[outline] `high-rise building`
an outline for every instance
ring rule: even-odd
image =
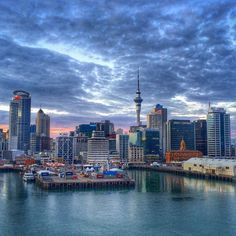
[[[5,131],[4,133],[2,128],[1,130],[0,128],[0,159],[3,158],[3,152],[7,150],[8,150],[8,141],[6,135]]]
[[[96,125],[96,131],[103,131],[106,138],[107,137],[108,137],[114,133],[114,124],[109,121],[110,120],[104,120],[106,121],[97,122]]]
[[[89,138],[91,138],[93,130],[94,131],[96,131],[97,126],[96,123],[90,123],[88,124],[80,124],[80,125],[76,127],[76,132],[77,134],[81,134],[81,133]]]
[[[105,138],[104,131],[93,131],[92,136],[92,137],[88,139],[88,144],[87,161],[90,163],[106,163],[109,157],[109,143],[107,138]]]
[[[225,109],[221,108],[210,107],[208,112],[207,119],[207,140],[208,152],[208,156],[213,157],[228,157],[232,154],[230,154],[231,141],[230,120],[230,115],[226,113]]]
[[[63,133],[65,134],[59,134],[61,135],[56,138],[56,156],[59,158],[63,158],[65,163],[68,164],[72,164],[74,161],[73,143],[73,137],[68,135],[69,134]]]
[[[16,149],[22,150],[26,152],[30,149],[30,130],[31,108],[31,97],[29,93],[25,91],[21,90],[17,90],[13,92],[13,97],[11,102],[10,103],[9,125],[9,131],[10,141],[9,150]]]
[[[169,120],[167,124],[167,150],[170,151],[179,150],[179,147],[182,139],[184,139],[184,140],[186,144],[186,149],[189,150],[195,150],[195,141],[194,124],[188,120],[179,120],[171,119],[173,120]]]
[[[18,107],[19,103],[18,102],[20,98],[21,97],[15,96],[12,99],[11,103],[10,101],[9,121],[9,147],[8,145],[9,150],[16,150],[17,148],[17,129],[18,111]]]
[[[36,119],[36,134],[40,136],[50,137],[50,117],[44,113],[42,109],[40,107],[40,109],[37,114]]]
[[[137,124],[137,126],[141,126],[140,114],[141,112],[141,104],[143,100],[141,97],[141,94],[139,82],[139,69],[138,71],[138,82],[137,86],[136,97],[135,96],[134,100],[136,107]]]
[[[160,133],[158,129],[150,128],[146,128],[148,129],[144,129],[142,133],[142,145],[144,149],[144,153],[145,157],[147,155],[151,156],[151,155],[155,156],[159,156],[160,154]]]
[[[143,128],[140,128],[135,131],[137,132],[130,132],[129,135],[129,144],[138,146],[142,146],[142,140]]]
[[[207,156],[207,124],[206,120],[196,120],[198,121],[194,121],[195,133],[196,150],[201,151],[204,156]]]
[[[157,104],[152,110],[152,111],[148,113],[147,118],[147,128],[151,128],[158,129],[160,133],[160,154],[163,158],[164,157],[166,150],[166,139],[167,133],[166,129],[167,115],[167,109],[165,108],[163,108],[163,106],[159,104]]]
[[[116,137],[116,149],[119,154],[120,160],[126,162],[128,159],[128,153],[129,139],[129,135],[123,134],[117,134]]]
[[[83,133],[79,133],[73,137],[73,139],[74,145],[73,143],[74,149],[73,147],[74,153],[74,157],[78,160],[83,163],[85,162],[87,158],[88,142],[88,137]]]
[[[41,107],[37,114],[36,119],[36,136],[39,137],[40,141],[40,149],[39,151],[41,152],[50,150],[50,117],[44,113]]]

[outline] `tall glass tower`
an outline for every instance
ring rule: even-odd
[[[207,119],[207,142],[208,156],[213,157],[229,157],[231,154],[231,149],[230,151],[231,143],[230,122],[230,115],[226,113],[226,111],[222,108],[220,108],[210,107],[208,112]]]
[[[27,152],[30,148],[30,130],[31,108],[31,97],[29,93],[25,91],[21,90],[17,90],[13,92],[13,98],[10,104],[10,121],[9,119],[10,125],[9,123],[10,131],[10,141],[11,145],[12,145],[18,149]],[[16,146],[14,142],[17,140],[17,144]],[[16,139],[15,141],[15,137],[17,137]]]
[[[143,100],[141,97],[141,93],[139,83],[139,69],[138,72],[138,82],[137,86],[136,97],[134,99],[135,105],[136,103],[136,108],[137,122],[137,126],[141,126],[140,116],[141,108],[141,104]]]
[[[160,154],[163,158],[165,155],[166,149],[167,143],[166,145],[167,132],[166,128],[167,116],[167,109],[162,106],[163,105],[157,104],[152,110],[152,111],[147,114],[147,128],[158,129],[160,133]]]

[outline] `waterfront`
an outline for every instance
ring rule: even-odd
[[[143,171],[130,171],[129,175],[136,180],[136,188],[133,190],[79,191],[49,192],[41,190],[33,184],[25,184],[17,173],[0,173],[0,235],[104,235],[223,235],[236,235],[236,229],[235,221],[236,217],[236,185],[232,183],[228,183],[189,178],[162,173]]]

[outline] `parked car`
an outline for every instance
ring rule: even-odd
[[[151,166],[156,167],[160,167],[160,164],[156,162],[153,162],[151,165]]]

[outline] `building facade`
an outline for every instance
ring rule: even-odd
[[[196,120],[198,121],[194,121],[195,134],[196,150],[200,151],[205,156],[207,156],[207,124],[206,120]]]
[[[73,142],[73,137],[68,135],[69,134],[59,134],[61,135],[56,138],[56,157],[59,158],[63,159],[65,164],[72,164],[74,161]]]
[[[131,163],[144,163],[144,150],[142,146],[130,145],[129,144],[128,153],[128,162]]]
[[[167,109],[165,108],[163,108],[163,106],[159,104],[157,104],[152,110],[152,111],[148,113],[147,118],[147,128],[151,128],[158,129],[160,133],[160,155],[163,157],[165,155],[166,149],[166,143],[167,133],[166,129],[167,115]]]
[[[25,91],[21,90],[15,90],[13,93],[13,97],[11,102],[10,103],[9,125],[9,135],[10,142],[9,149],[11,150],[16,149],[23,150],[26,154],[30,148],[30,132],[31,110],[31,97],[29,93]]]
[[[116,137],[116,149],[119,154],[120,160],[124,162],[128,161],[128,153],[129,139],[129,135],[123,134],[117,134]]]
[[[227,157],[231,156],[231,141],[230,120],[230,115],[226,113],[226,111],[222,108],[220,108],[210,107],[208,112],[207,119],[207,138],[208,156],[213,157]]]
[[[109,157],[109,143],[108,139],[105,138],[104,131],[93,131],[92,136],[92,137],[88,139],[88,143],[87,162],[90,163],[104,163],[108,161]]]
[[[188,120],[178,120],[172,119],[174,120],[169,120],[167,124],[167,150],[170,151],[179,150],[179,146],[181,142],[181,141],[183,138],[186,144],[186,149],[191,150],[196,150],[195,145],[195,137],[194,124]]]

